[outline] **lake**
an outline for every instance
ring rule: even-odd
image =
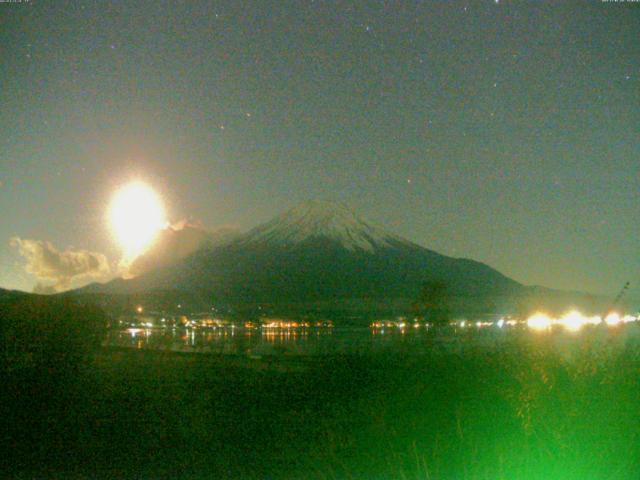
[[[436,328],[423,326],[402,328],[395,327],[378,329],[363,327],[302,328],[293,329],[237,328],[198,329],[176,328],[129,328],[110,331],[104,345],[140,349],[166,350],[178,352],[241,355],[256,357],[280,355],[299,356],[392,352],[397,353],[420,354],[428,352],[461,353],[468,349],[501,349],[518,342],[550,342],[566,349],[579,343],[586,333],[590,332],[589,336],[604,341],[610,341],[624,331],[626,341],[636,342],[638,338],[637,324],[610,327],[589,325],[578,331],[567,331],[558,327],[552,327],[545,331],[532,330],[525,324],[500,327],[493,325],[477,326],[472,323],[464,327],[458,325]]]

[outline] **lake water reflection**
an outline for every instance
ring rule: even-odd
[[[547,342],[566,348],[580,343],[585,336],[597,341],[610,341],[620,334],[634,342],[638,339],[638,316],[611,311],[605,316],[585,315],[576,310],[572,310],[556,318],[541,312],[519,319],[507,316],[498,318],[459,319],[438,327],[415,319],[409,322],[403,317],[372,322],[369,327],[334,327],[333,321],[325,320],[315,322],[275,319],[264,319],[259,323],[249,321],[236,323],[220,320],[197,318],[185,321],[179,326],[166,324],[163,317],[159,324],[151,321],[131,323],[111,332],[105,342],[108,346],[200,353],[211,353],[256,356],[291,355],[325,355],[345,353],[376,353],[385,351],[413,353],[440,351],[457,353],[470,348],[506,348],[515,341]]]
[[[514,341],[549,341],[566,346],[576,342],[584,334],[595,334],[605,339],[616,333],[609,329],[594,327],[588,329],[588,333],[572,333],[558,330],[545,333],[531,331],[524,327],[500,328],[494,326],[486,328],[468,328],[445,327],[436,329],[428,327],[400,329],[343,328],[267,329],[222,328],[216,329],[144,328],[130,328],[111,332],[105,343],[110,346],[198,353],[208,353],[255,356],[284,355],[327,355],[343,353],[375,353],[388,351],[412,353],[423,353],[427,351],[462,352],[469,348],[504,348]]]

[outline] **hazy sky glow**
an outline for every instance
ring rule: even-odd
[[[338,199],[351,205],[366,218],[437,252],[484,261],[520,282],[568,289],[612,293],[630,279],[634,295],[640,282],[640,135],[640,3],[516,1],[386,2],[265,1],[255,2],[35,2],[0,4],[1,85],[0,94],[0,287],[31,290],[37,279],[26,272],[13,237],[49,242],[60,251],[100,252],[116,264],[121,251],[109,232],[108,203],[119,186],[139,178],[161,194],[169,221],[194,218],[209,226],[229,224],[248,229],[306,198]]]

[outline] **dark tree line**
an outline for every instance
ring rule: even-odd
[[[104,336],[107,324],[107,317],[101,309],[91,304],[79,304],[72,299],[30,295],[0,303],[0,361],[4,368],[13,370],[23,367],[45,367],[52,369],[71,367],[81,361],[82,357],[98,347]]]
[[[420,289],[417,299],[414,303],[412,309],[415,315],[423,316],[426,321],[436,324],[444,324],[448,323],[451,317],[451,298],[448,286],[444,281],[438,280],[430,280],[423,283]]]

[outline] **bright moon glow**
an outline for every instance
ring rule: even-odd
[[[150,187],[140,182],[136,182],[125,185],[117,192],[112,201],[110,209],[110,218],[111,226],[119,242],[124,250],[125,258],[131,259],[143,252],[151,243],[157,234],[166,224],[165,216],[161,200]]]

